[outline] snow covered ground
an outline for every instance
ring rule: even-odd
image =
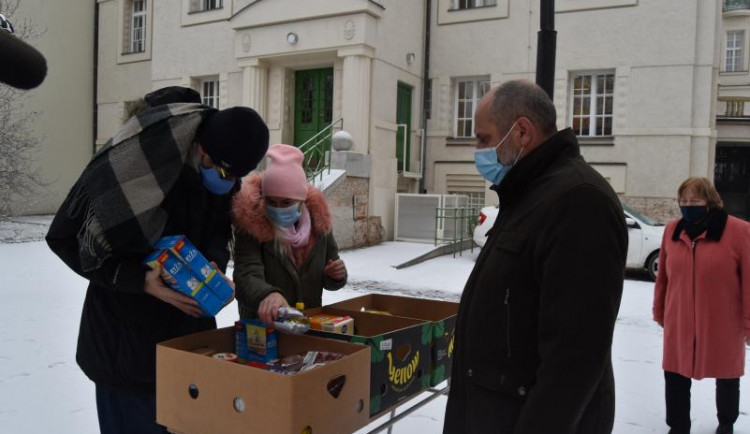
[[[0,357],[0,433],[29,433],[92,434],[98,431],[93,385],[82,373],[74,361],[79,319],[86,283],[49,251],[42,240],[49,218],[30,218],[18,223],[0,223]],[[662,331],[650,318],[653,283],[635,279],[627,279],[615,335],[613,354],[617,387],[617,410],[614,434],[665,433],[661,355]],[[350,273],[350,283],[338,292],[325,292],[324,305],[373,291],[457,301],[478,251],[455,257],[445,256],[399,271],[392,267],[432,249],[431,245],[390,242],[379,246],[342,252]],[[694,434],[712,434],[715,428],[714,383],[711,379],[693,383],[692,412]],[[428,434],[441,432],[446,398],[441,397],[423,407],[394,426],[393,433],[415,433]],[[742,413],[735,427],[737,434],[750,434],[750,381],[744,376],[741,381]],[[218,317],[219,327],[232,324],[238,312],[235,305],[224,308]],[[366,433],[382,422],[384,418],[357,432]]]

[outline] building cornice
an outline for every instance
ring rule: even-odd
[[[237,30],[254,28],[334,17],[363,13],[379,19],[385,8],[377,2],[370,0],[353,1],[307,0],[303,3],[290,0],[276,0],[272,2],[258,0],[236,11],[229,20],[231,28]],[[255,7],[264,7],[263,13],[257,13],[249,10]]]

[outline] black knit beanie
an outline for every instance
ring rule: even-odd
[[[256,111],[247,107],[232,107],[214,113],[203,122],[199,134],[199,142],[214,163],[220,166],[235,177],[243,177],[253,170],[265,155],[269,145],[269,132],[265,123]]]
[[[166,104],[177,103],[202,103],[201,98],[199,93],[193,89],[185,87],[175,86],[171,86],[169,87],[161,88],[145,95],[144,99],[149,106],[153,107]]]

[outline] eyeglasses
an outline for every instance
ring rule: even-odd
[[[222,179],[231,180],[235,180],[236,178],[235,176],[231,174],[222,167],[214,164],[214,166],[213,166],[215,169],[219,174]]]
[[[202,166],[205,168],[213,167],[217,172],[222,179],[229,180],[234,180],[237,178],[230,173],[220,165],[214,163],[208,155],[203,155],[201,162]]]

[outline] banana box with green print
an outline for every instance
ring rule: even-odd
[[[450,378],[453,358],[453,347],[455,328],[458,309],[458,303],[436,300],[431,300],[382,294],[369,294],[353,298],[329,305],[329,307],[353,311],[379,312],[385,314],[429,321],[432,326],[430,385],[435,386]]]
[[[363,312],[348,311],[325,306],[304,310],[305,315],[312,318],[316,315],[339,316],[350,316],[354,323],[353,335],[311,329],[307,334],[362,344],[370,347],[371,362],[370,367],[370,416],[375,417],[388,411],[393,407],[428,388],[431,380],[430,370],[431,358],[432,326],[430,322],[416,319]]]

